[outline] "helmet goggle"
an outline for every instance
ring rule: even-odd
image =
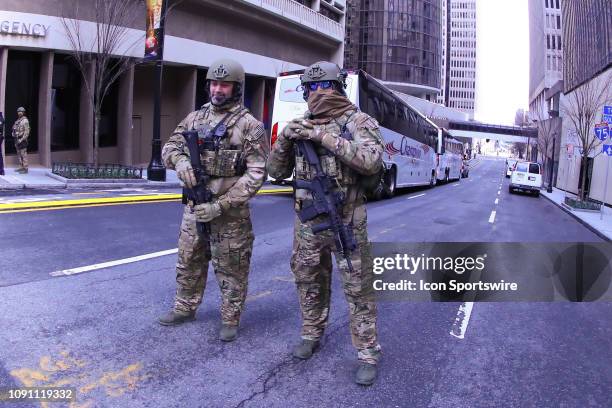
[[[319,88],[324,89],[328,89],[332,87],[332,81],[321,81],[317,82],[310,82],[305,85],[307,85],[309,90],[311,91],[315,91]]]

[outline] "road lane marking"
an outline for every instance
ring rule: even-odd
[[[494,223],[495,218],[496,214],[496,212],[494,209],[491,213],[491,214],[488,221],[490,223]]]
[[[164,199],[168,200],[172,199],[174,200],[179,199],[183,196],[180,194],[169,194],[165,196],[153,195],[142,195],[130,197],[110,197],[94,198],[74,199],[24,203],[12,203],[0,204],[0,211],[3,210],[29,209],[34,208],[55,207],[76,205],[99,204],[125,203],[137,201],[142,202],[152,200],[160,200]]]
[[[142,255],[139,256],[127,258],[91,265],[69,269],[55,271],[50,273],[51,276],[67,276],[111,267],[155,258],[178,253],[178,248],[171,249]]]
[[[0,214],[14,213],[31,212],[49,211],[65,209],[84,208],[100,207],[107,206],[130,205],[146,204],[159,203],[164,203],[177,202],[181,200],[175,199],[170,200],[166,199],[161,199],[159,200],[149,200],[141,202],[138,201],[134,202],[123,202],[113,203],[95,204],[75,205],[55,206],[39,208],[20,209],[10,210],[0,210]]]
[[[425,193],[421,193],[423,194],[414,195],[414,196],[407,197],[407,201],[408,200],[420,197],[425,195]]]
[[[132,204],[137,203],[171,201],[178,201],[182,198],[182,194],[170,193],[158,193],[150,195],[144,195],[109,197],[87,198],[77,199],[57,200],[49,201],[47,196],[46,201],[29,202],[35,199],[28,200],[28,202],[0,203],[0,213],[31,211],[50,209],[77,208],[106,205]],[[275,194],[293,192],[293,188],[284,188],[280,189],[262,189],[256,194]],[[28,199],[20,199],[24,201]]]
[[[463,302],[460,306],[450,332],[450,335],[460,339],[464,339],[471,315],[473,307],[473,302]]]
[[[453,184],[452,186],[459,186],[459,183],[455,183],[457,184]]]
[[[498,205],[499,200],[500,199],[496,198],[495,203],[495,205]]]
[[[499,189],[497,193],[499,196],[501,193],[501,192]]]

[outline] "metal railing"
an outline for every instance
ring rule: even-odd
[[[344,29],[341,24],[321,14],[310,8],[292,0],[242,0],[248,3],[258,6],[268,11],[282,16],[293,21],[306,26],[327,36],[340,41],[344,40]]]
[[[52,166],[52,173],[70,179],[138,179],[142,178],[143,168],[131,166],[126,166],[118,164],[100,164],[96,166],[91,163],[54,162]]]

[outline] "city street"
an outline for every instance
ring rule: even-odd
[[[247,302],[237,341],[227,344],[219,342],[219,291],[211,266],[206,291],[195,322],[176,327],[161,327],[156,319],[171,307],[175,289],[176,248],[182,205],[178,199],[121,204],[0,213],[0,229],[4,238],[0,268],[0,384],[7,386],[68,386],[77,388],[75,407],[262,407],[313,406],[392,407],[475,407],[610,406],[612,383],[612,303],[475,303],[463,339],[449,335],[460,303],[379,303],[379,336],[383,351],[378,381],[366,389],[352,383],[357,357],[350,340],[347,306],[338,277],[334,273],[332,309],[322,348],[308,361],[294,361],[289,350],[299,341],[299,304],[289,264],[294,213],[291,194],[260,194],[251,203],[255,235]],[[405,189],[392,199],[368,203],[369,235],[373,242],[602,242],[600,237],[543,197],[509,193],[503,158],[481,157],[465,179],[430,188]],[[77,268],[161,252],[171,253],[81,273]],[[67,192],[47,191],[35,199],[65,200]],[[0,203],[24,202],[29,196],[3,194]]]

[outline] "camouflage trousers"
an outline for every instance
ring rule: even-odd
[[[345,222],[350,221],[352,216],[355,237],[358,248],[350,255],[354,273],[350,273],[345,258],[336,251],[333,234],[328,230],[315,235],[310,227],[322,221],[317,218],[302,224],[296,217],[291,267],[297,286],[303,323],[301,333],[302,339],[317,340],[321,338],[328,321],[331,293],[332,251],[341,275],[344,293],[349,305],[351,338],[353,345],[358,351],[358,360],[376,364],[380,357],[381,349],[378,343],[376,327],[377,311],[373,288],[373,263],[367,235],[367,219],[365,205],[359,205],[345,218]]]
[[[221,316],[224,324],[233,325],[238,325],[247,293],[248,277],[254,237],[251,222],[249,215],[239,217],[223,215],[210,222],[210,242],[205,241],[198,235],[196,227],[196,218],[190,206],[185,206],[179,237],[178,254],[178,261],[176,267],[176,274],[177,290],[175,298],[175,310],[186,312],[195,311],[201,303],[207,279],[209,261],[212,260],[216,278],[219,285],[222,299],[221,306]]]
[[[20,149],[15,146],[16,152],[17,155],[19,160],[20,168],[28,169],[27,149]]]

